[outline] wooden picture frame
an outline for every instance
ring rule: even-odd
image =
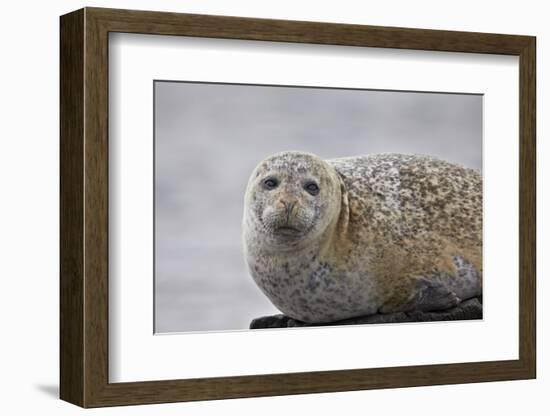
[[[536,45],[534,37],[524,36],[323,23],[93,8],[86,8],[62,16],[60,20],[60,112],[61,168],[60,263],[60,398],[83,407],[92,407],[342,391],[536,378],[535,269],[536,180],[535,175],[535,61]],[[347,370],[123,383],[109,383],[108,370],[108,35],[115,32],[304,43],[510,55],[518,56],[520,69],[520,136],[519,227],[520,233],[519,272],[519,360],[514,360]]]

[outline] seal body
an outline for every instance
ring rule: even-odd
[[[252,173],[246,191],[243,224],[243,238],[245,257],[251,275],[262,291],[281,312],[295,319],[310,323],[322,323],[371,314],[418,310],[427,311],[445,309],[455,306],[462,300],[481,295],[482,281],[482,182],[480,172],[427,156],[391,154],[381,154],[329,160],[325,161],[312,154],[300,152],[284,152],[272,156],[261,162]]]

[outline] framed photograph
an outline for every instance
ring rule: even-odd
[[[92,8],[85,8],[60,17],[61,139],[60,397],[81,407],[93,407],[524,379],[536,377],[535,288],[535,54],[535,37],[524,36]]]

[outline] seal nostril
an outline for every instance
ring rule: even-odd
[[[291,214],[293,209],[296,204],[296,202],[288,202],[282,201],[283,205],[284,205],[288,215],[290,215]]]

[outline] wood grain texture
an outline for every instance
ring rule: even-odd
[[[535,105],[535,38],[523,36],[320,23],[91,8],[86,8],[61,17],[61,281],[61,398],[77,405],[89,407],[276,395],[522,379],[535,377]],[[108,32],[117,32],[357,46],[516,55],[520,57],[520,265],[519,275],[520,295],[520,339],[518,360],[282,374],[126,383],[108,383],[108,61]]]
[[[83,200],[84,192],[83,175],[84,167],[83,148],[84,116],[83,112],[84,98],[84,80],[83,76],[84,60],[84,14],[82,10],[62,18],[60,24],[60,210],[60,398],[82,406],[84,404],[83,379],[85,371],[83,356],[84,344],[84,320],[83,307],[84,301],[83,278],[84,233],[83,226]]]
[[[497,54],[519,54],[528,43],[530,38],[525,36],[434,30],[327,23],[235,17],[160,12],[90,8],[85,10],[102,24],[107,31],[117,32],[236,39],[356,46],[383,47],[390,48]]]
[[[523,49],[520,55],[520,102],[519,106],[520,122],[520,132],[519,155],[520,163],[519,194],[520,198],[519,215],[519,295],[520,315],[519,320],[520,358],[532,378],[536,378],[536,41],[533,37],[528,45]]]
[[[85,47],[84,55],[86,64],[84,70],[85,87],[84,98],[85,102],[84,155],[85,162],[84,183],[86,191],[84,197],[84,231],[85,235],[84,288],[86,297],[84,302],[86,340],[85,345],[85,355],[86,371],[84,379],[85,407],[95,402],[108,380],[108,32],[102,29],[98,20],[85,10]]]

